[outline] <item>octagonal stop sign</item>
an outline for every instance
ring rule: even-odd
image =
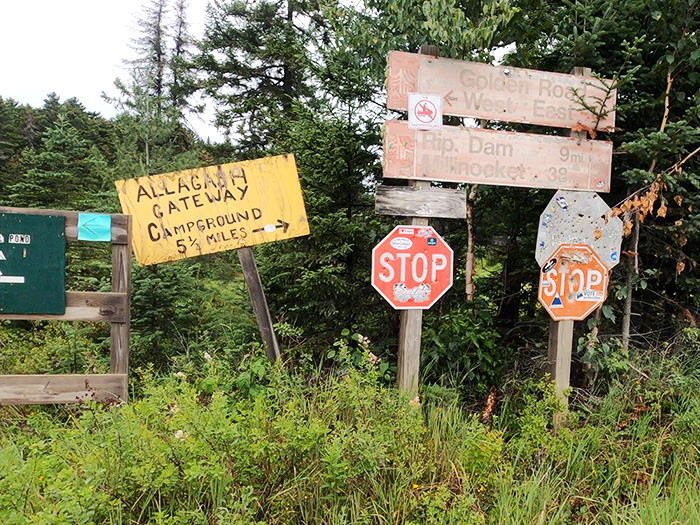
[[[453,285],[453,251],[431,226],[413,226],[399,225],[372,250],[372,286],[396,309],[428,309]]]
[[[556,249],[541,269],[538,298],[554,321],[573,320],[583,320],[606,300],[607,293],[609,270],[600,258],[589,245],[581,244],[563,244]]]

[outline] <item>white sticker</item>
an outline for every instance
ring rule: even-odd
[[[397,250],[406,250],[412,247],[413,243],[410,239],[403,237],[398,237],[390,240],[390,245]]]
[[[430,129],[442,129],[442,120],[443,110],[442,103],[443,99],[441,95],[433,94],[408,93],[408,115],[409,129],[429,130]]]
[[[595,302],[602,301],[603,297],[603,292],[596,290],[584,290],[577,293],[576,297],[576,301],[591,302]]]
[[[30,244],[31,240],[31,236],[27,234],[9,234],[8,242],[12,244]]]

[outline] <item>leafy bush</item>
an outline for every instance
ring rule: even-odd
[[[4,412],[0,459],[0,513],[3,523],[26,523],[36,520],[45,523],[292,523],[331,522],[374,523],[378,515],[408,523],[447,523],[484,523],[474,483],[487,483],[499,460],[502,439],[452,404],[449,420],[439,416],[441,411],[408,399],[383,385],[378,368],[365,358],[359,368],[349,365],[310,386],[306,378],[272,366],[259,350],[235,366],[208,354],[202,357],[203,368],[189,375],[183,372],[161,377],[144,374],[143,397],[121,407],[106,407],[94,404],[52,413],[39,410]]]
[[[312,374],[289,373],[281,364],[270,364],[259,345],[202,352],[169,375],[154,375],[151,367],[138,370],[140,396],[125,406],[84,405],[49,409],[2,409],[0,416],[0,522],[5,523],[222,523],[247,524],[344,523],[450,524],[609,523],[695,523],[700,495],[697,438],[700,433],[700,403],[694,401],[699,379],[682,360],[669,358],[662,366],[634,361],[642,377],[630,387],[619,383],[602,402],[592,396],[585,405],[574,403],[556,429],[552,423],[561,406],[548,379],[526,380],[512,389],[490,427],[457,403],[457,390],[433,386],[411,400],[387,385],[368,341],[348,335],[333,349],[335,366]]]

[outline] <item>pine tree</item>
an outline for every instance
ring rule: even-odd
[[[282,119],[291,117],[295,100],[312,105],[314,92],[310,85],[310,59],[313,25],[309,14],[314,9],[307,2],[257,0],[250,2],[217,0],[210,6],[208,22],[200,53],[194,58],[193,65],[203,76],[202,84],[204,91],[216,104],[216,124],[240,145],[240,150],[257,156],[268,147],[270,137],[274,136],[277,124]]]
[[[11,99],[6,100],[0,97],[0,195],[6,195],[6,185],[12,182],[16,176],[19,168],[19,160],[22,149],[29,145],[24,133],[30,108],[20,106],[17,102]]]
[[[106,191],[108,176],[108,167],[104,158],[97,148],[91,145],[91,141],[81,136],[81,132],[70,122],[65,111],[59,111],[56,118],[56,124],[44,133],[41,148],[37,151],[24,149],[20,161],[22,173],[7,188],[7,203],[16,206],[82,210],[92,209],[96,211],[109,204],[104,201],[98,201],[97,196]]]

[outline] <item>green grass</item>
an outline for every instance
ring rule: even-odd
[[[647,382],[610,392],[617,403],[585,411],[572,410],[563,427],[554,433],[550,421],[558,405],[547,382],[525,381],[489,426],[454,402],[457,396],[427,395],[420,405],[385,384],[378,370],[365,359],[359,367],[310,377],[270,366],[262,355],[250,356],[234,366],[214,355],[199,372],[191,370],[186,377],[144,375],[140,397],[121,407],[5,408],[0,414],[0,521],[4,524],[36,523],[271,524],[573,524],[700,524],[700,480],[695,437],[700,429],[699,405],[690,394],[697,390],[697,380],[685,375],[682,381]]]

